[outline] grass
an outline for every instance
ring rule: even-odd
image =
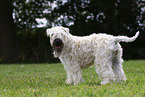
[[[127,77],[127,79],[126,83],[110,83],[103,85],[99,84],[100,80],[99,80],[97,75],[95,72],[94,68],[90,68],[83,70],[83,75],[85,82],[85,83],[74,86],[74,85],[65,85],[66,75],[62,64],[1,64],[0,67],[0,97],[72,97],[123,97],[145,97],[145,60],[137,60],[135,61],[125,61],[123,64],[125,73]]]

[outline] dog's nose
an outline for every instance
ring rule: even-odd
[[[62,41],[58,38],[53,41],[57,44],[58,44]]]
[[[62,40],[58,38],[55,39],[53,44],[56,46],[62,46],[63,44]]]
[[[60,42],[60,39],[58,38],[54,40],[56,41],[54,42]]]

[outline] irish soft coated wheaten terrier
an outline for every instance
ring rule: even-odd
[[[53,55],[54,53],[54,57],[58,57],[64,66],[65,69],[67,73],[67,78],[66,83],[69,84],[73,84],[75,85],[84,82],[84,80],[82,76],[82,69],[88,68],[90,66],[94,65],[96,72],[101,80],[101,84],[105,84],[110,82],[113,81],[126,81],[126,76],[125,76],[122,64],[123,61],[122,56],[122,49],[120,44],[118,43],[121,42],[131,42],[135,40],[138,37],[139,33],[138,31],[136,34],[136,35],[130,38],[125,36],[115,36],[104,34],[94,34],[87,36],[80,37],[78,36],[74,36],[69,33],[69,29],[64,27],[54,27],[50,29],[47,29],[47,36],[49,36],[51,45],[52,46],[54,50]]]

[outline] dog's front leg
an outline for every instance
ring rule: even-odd
[[[71,64],[68,64],[70,63],[66,61],[62,58],[60,58],[60,59],[63,64],[64,68],[67,73],[67,77],[65,82],[67,83],[65,84],[72,84],[73,82],[72,75],[70,70],[71,66],[70,68]]]
[[[67,66],[65,63],[63,63],[65,71],[67,72],[67,78],[65,82],[67,83],[65,84],[72,84],[73,82],[72,75],[69,68],[70,68],[68,64]]]
[[[71,72],[73,80],[73,84],[76,85],[80,83],[84,83],[84,80],[82,76],[82,71],[80,67],[78,66],[80,65],[75,65],[73,69],[72,67],[72,72]]]
[[[72,76],[69,70],[67,70],[67,78],[65,82],[67,83],[65,84],[72,84],[73,82]]]

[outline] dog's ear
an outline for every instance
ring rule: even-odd
[[[63,27],[63,29],[68,35],[69,33],[69,28],[67,28]]]
[[[50,36],[50,29],[48,29],[46,30],[47,36],[47,37]]]

